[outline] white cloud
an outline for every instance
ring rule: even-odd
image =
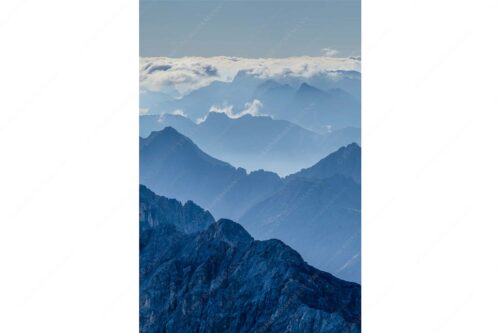
[[[147,108],[140,108],[139,111],[140,115],[143,115],[148,113],[149,111],[149,109]]]
[[[209,114],[210,112],[215,113],[221,113],[225,114],[230,118],[237,118],[237,116],[233,111],[233,105],[225,105],[221,106],[213,105],[209,110]]]
[[[240,117],[247,114],[254,116],[258,116],[259,114],[260,109],[264,106],[263,105],[259,100],[255,99],[253,101],[249,103],[245,103],[245,108],[240,114],[239,113]]]
[[[172,113],[172,115],[174,115],[181,116],[187,118],[187,114],[182,110],[180,109],[176,109],[178,110],[174,110]]]
[[[153,58],[155,61],[141,61],[140,78],[140,85],[141,89],[158,92],[160,91],[165,93],[172,94],[176,92],[182,93],[188,91],[198,88],[207,84],[218,78],[219,75],[216,67],[209,63],[195,62],[188,63],[175,61],[174,59],[164,58]]]
[[[251,102],[245,103],[245,108],[240,112],[234,112],[234,105],[212,105],[209,110],[209,113],[223,113],[229,118],[233,119],[237,119],[242,117],[246,115],[257,116],[263,116],[259,112],[263,105],[259,100],[255,99]],[[205,121],[208,115],[197,119],[196,122],[197,124],[201,123]]]
[[[162,112],[158,118],[157,121],[159,123],[164,123],[166,119],[165,120],[165,115],[167,114],[166,112]]]
[[[339,51],[336,50],[331,48],[323,48],[321,51],[323,55],[329,57],[333,57],[339,54]]]
[[[175,115],[184,117],[188,117],[187,116],[183,111],[183,110],[178,109],[172,112],[173,113],[168,113],[165,111],[161,113],[157,120],[158,123],[165,123],[166,119],[166,115],[171,114],[171,115]]]
[[[140,89],[151,91],[160,91],[176,98],[180,97],[194,90],[207,85],[216,80],[223,81],[231,81],[239,71],[247,71],[251,74],[263,79],[272,78],[290,79],[297,78],[310,78],[316,75],[322,75],[335,76],[335,72],[339,70],[351,70],[360,71],[360,60],[352,57],[340,58],[331,56],[313,57],[308,56],[284,58],[258,58],[254,59],[233,57],[188,57],[178,58],[156,57],[141,57],[140,62]],[[325,49],[330,55],[335,50]]]

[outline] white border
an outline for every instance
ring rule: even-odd
[[[363,124],[363,281],[363,332],[441,332],[500,332],[498,316],[500,293],[500,282],[498,191],[500,184],[499,124],[500,96],[498,83],[500,51],[498,40],[500,4],[494,1],[436,1],[364,0],[363,5]]]
[[[0,64],[1,90],[0,141],[2,156],[0,166],[0,202],[1,208],[0,253],[2,268],[0,287],[0,332],[138,332],[138,123],[138,3],[134,1],[107,0],[65,1],[56,0],[42,1],[2,1],[0,7]]]

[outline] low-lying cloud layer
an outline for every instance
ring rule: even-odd
[[[262,58],[254,59],[231,57],[185,57],[181,58],[147,57],[140,59],[140,84],[141,90],[166,93],[173,97],[179,97],[191,91],[207,85],[216,80],[223,81],[231,81],[239,71],[244,70],[260,78],[275,78],[298,77],[309,78],[316,75],[328,75],[335,76],[337,70],[360,70],[360,58],[333,58],[334,50],[329,49],[324,53],[331,56],[319,57]]]

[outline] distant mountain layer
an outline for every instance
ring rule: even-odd
[[[347,282],[307,265],[297,252],[278,240],[256,241],[238,224],[229,220],[222,220],[210,223],[207,229],[191,233],[180,231],[178,226],[187,226],[185,216],[193,216],[197,218],[196,226],[186,228],[192,230],[199,229],[199,216],[205,216],[204,210],[192,204],[187,207],[168,199],[160,198],[141,186],[141,222],[144,227],[141,232],[140,265],[140,329],[141,333],[164,332],[191,332],[224,333],[241,332],[338,333],[343,332],[360,333],[360,285]],[[157,223],[149,224],[145,216],[156,216]],[[179,214],[180,210],[188,215]]]
[[[326,179],[314,179],[296,178],[285,183],[283,187],[272,195],[250,208],[238,221],[257,239],[280,239],[294,248],[312,265],[349,281],[361,282],[361,189],[359,184],[343,176],[337,175]]]
[[[249,115],[234,119],[230,118],[225,114],[210,112],[204,122],[197,124],[182,116],[165,114],[160,116],[150,115],[140,117],[140,133],[142,137],[146,137],[153,131],[158,131],[170,126],[190,138],[204,151],[211,155],[238,166],[251,170],[263,169],[276,172],[283,176],[294,172],[314,163],[329,153],[353,142],[360,143],[360,128],[349,127],[321,135],[303,128],[285,120],[276,120],[269,117],[253,117]]]
[[[254,204],[273,193],[277,187],[283,182],[277,174],[264,171],[256,171],[248,174],[245,169],[235,168],[229,164],[213,158],[202,151],[189,139],[169,126],[160,132],[155,132],[145,139],[140,139],[140,181],[159,194],[185,201],[190,200],[202,205],[208,209],[218,217],[237,219],[241,214]]]
[[[361,86],[360,73],[353,71],[336,71],[334,75],[326,75],[308,79],[302,78],[290,78],[286,80],[272,79],[263,79],[244,71],[240,71],[231,82],[215,81],[208,85],[195,90],[179,99],[161,98],[162,93],[144,92],[141,96],[141,108],[147,109],[150,114],[182,112],[193,121],[205,117],[213,106],[231,106],[234,113],[240,113],[248,108],[248,104],[255,100],[260,102],[259,114],[272,116],[276,119],[287,120],[307,129],[322,133],[347,127],[360,127],[360,114],[361,110],[360,97]]]
[[[330,130],[337,130],[346,127],[360,127],[360,116],[361,106],[358,100],[346,92],[340,89],[334,89],[327,92],[305,83],[303,83],[289,101],[283,101],[282,107],[277,107],[271,114],[280,119],[285,119],[309,129],[319,132],[324,133]],[[267,98],[263,99],[262,104],[264,105],[263,112],[268,112],[266,105],[266,100],[275,98],[271,95]]]
[[[299,251],[307,261],[321,269],[334,273],[345,280],[360,281],[360,182],[359,169],[361,149],[354,143],[331,154],[315,165],[287,178],[280,178],[277,174],[260,170],[249,174],[243,168],[236,169],[229,164],[213,158],[202,151],[190,140],[172,128],[166,128],[162,131],[153,133],[146,139],[141,139],[140,160],[140,181],[159,194],[175,198],[183,201],[192,200],[208,209],[218,218],[229,218],[240,222],[258,239],[279,238]]]

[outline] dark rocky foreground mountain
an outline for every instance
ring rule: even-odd
[[[360,288],[358,284],[344,281],[318,270],[304,262],[299,254],[279,240],[256,241],[238,224],[229,220],[212,221],[208,213],[194,204],[182,205],[178,202],[157,196],[145,187],[141,187],[140,288],[140,329],[141,333],[172,332],[204,332],[208,333],[259,332],[321,333],[360,332]],[[196,220],[195,227],[187,227],[190,216]]]
[[[144,185],[140,185],[140,224],[141,230],[146,230],[154,228],[161,225],[172,225],[179,231],[187,233],[203,230],[209,225],[215,221],[212,215],[195,204],[191,201],[187,201],[184,205],[178,201],[173,199],[168,199],[162,196],[158,196]]]
[[[192,200],[210,210],[216,218],[228,218],[240,222],[257,239],[277,238],[282,240],[300,252],[306,260],[316,267],[330,272],[343,279],[360,282],[360,232],[361,214],[360,167],[361,149],[354,143],[331,154],[315,165],[287,178],[281,178],[274,173],[259,171],[248,174],[244,169],[237,169],[226,163],[215,159],[204,153],[190,140],[171,128],[167,128],[162,131],[154,133],[146,139],[141,139],[140,174],[140,181],[157,193],[184,201]]]
[[[145,115],[140,117],[140,135],[144,138],[148,137],[151,132],[163,130],[166,126],[170,126],[189,138],[206,153],[230,163],[251,170],[263,169],[276,172],[282,175],[290,174],[314,163],[329,153],[353,142],[360,143],[360,128],[351,127],[340,129],[327,134],[319,134],[301,127],[285,120],[279,120],[266,116],[256,116],[246,115],[239,118],[229,118],[226,114],[210,112],[204,121],[198,124],[183,116],[167,114],[159,115]]]

